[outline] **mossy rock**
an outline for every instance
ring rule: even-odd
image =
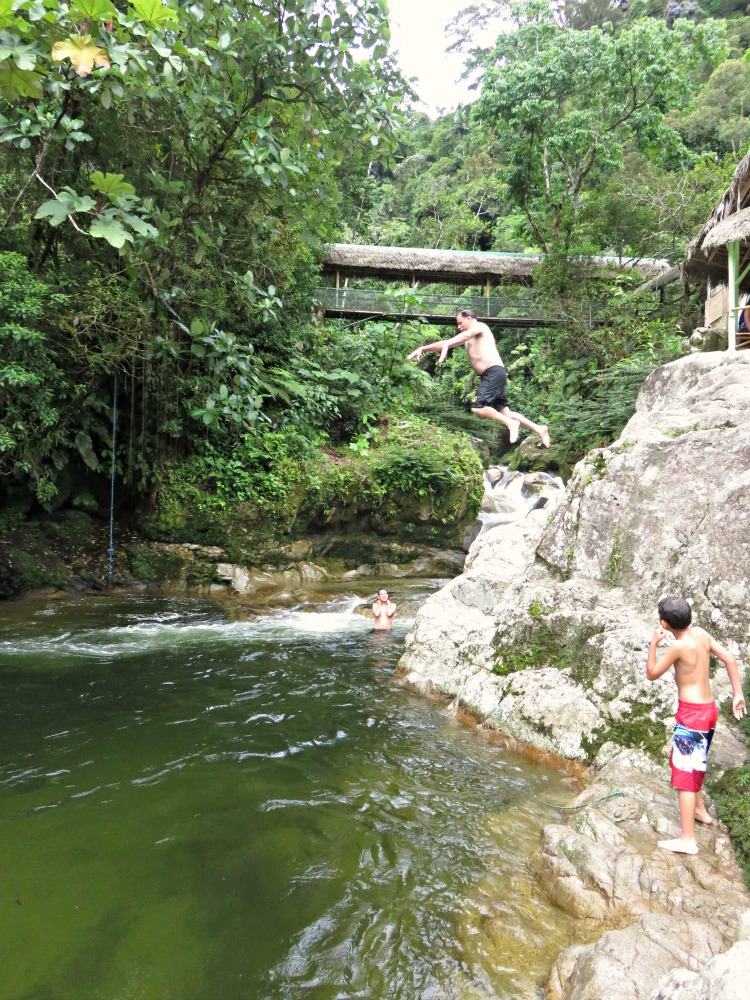
[[[216,563],[205,560],[196,560],[191,562],[187,563],[184,574],[184,580],[187,586],[191,588],[205,588],[209,586],[213,583],[219,582],[216,569]]]
[[[124,550],[127,556],[130,571],[135,579],[143,583],[160,583],[181,580],[188,561],[177,553],[167,551],[145,545],[134,544],[126,546]]]
[[[51,517],[39,521],[39,528],[46,538],[67,552],[88,547],[92,544],[95,527],[95,523],[90,515],[82,510],[64,510]]]
[[[32,590],[50,587],[61,589],[65,587],[70,577],[70,571],[61,558],[54,554],[31,553],[7,546],[3,546],[0,552],[0,596],[7,597],[16,596]]]
[[[641,749],[656,761],[663,762],[663,752],[667,737],[667,730],[663,722],[651,717],[652,706],[648,704],[634,704],[629,715],[613,721],[594,734],[592,738],[582,740],[582,746],[590,759],[594,759],[600,748],[607,742],[613,742],[623,747]]]
[[[460,546],[466,524],[477,516],[483,490],[482,465],[466,435],[452,434],[415,417],[398,424],[392,423],[367,453],[360,454],[344,448],[328,448],[296,465],[285,464],[257,473],[257,496],[241,502],[234,500],[230,481],[205,480],[205,466],[196,458],[165,468],[159,495],[152,510],[139,523],[146,537],[161,542],[192,542],[223,547],[229,560],[255,566],[274,562],[283,543],[325,531],[358,535],[369,532],[411,542],[449,548]],[[252,488],[245,477],[244,491]],[[234,465],[241,465],[239,453]]]
[[[576,622],[574,628],[566,617],[546,613],[536,598],[528,608],[528,619],[515,623],[512,634],[501,632],[495,637],[495,647],[499,652],[492,672],[504,676],[529,668],[553,667],[559,669],[569,669],[573,680],[588,686],[598,675],[602,665],[599,653],[588,644],[588,640],[601,632],[599,626],[583,627]]]

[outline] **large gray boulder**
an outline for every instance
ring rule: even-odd
[[[612,447],[593,451],[578,465],[561,501],[552,494],[543,509],[533,510],[521,523],[501,524],[481,533],[470,549],[464,573],[425,604],[408,639],[399,669],[406,683],[422,691],[447,694],[518,741],[567,757],[591,759],[607,739],[657,752],[667,746],[677,696],[669,677],[651,685],[645,678],[645,662],[660,595],[678,593],[692,600],[696,621],[717,635],[743,662],[750,651],[750,605],[747,600],[750,569],[750,354],[695,354],[658,369],[644,382],[634,415]],[[721,723],[715,747],[727,746],[726,761],[736,762],[738,746],[727,724]],[[731,694],[725,671],[718,670],[712,685],[719,702]]]
[[[648,914],[626,929],[610,931],[602,935],[595,945],[566,949],[556,964],[547,987],[546,1000],[650,1000],[654,988],[665,975],[676,966],[687,966],[686,971],[698,969],[722,950],[723,942],[720,935],[704,922],[684,918],[674,919],[658,914]]]
[[[693,856],[677,855],[657,848],[658,839],[674,837],[680,829],[676,795],[669,785],[669,771],[642,753],[606,745],[600,755],[596,777],[576,801],[577,810],[570,822],[549,825],[544,829],[540,847],[531,860],[531,869],[549,897],[560,907],[576,917],[608,922],[656,911],[679,918],[706,920],[729,945],[744,911],[750,906],[750,894],[743,886],[741,873],[734,859],[725,828],[719,823],[698,828],[699,855]]]
[[[691,971],[694,967],[693,962],[687,963],[688,968],[681,968],[666,975],[649,1000],[746,1000],[750,993],[750,941],[745,940],[737,943],[729,951],[714,958],[699,972]]]
[[[688,595],[701,621],[741,645],[748,642],[747,592],[750,569],[750,354],[710,354],[690,356],[656,370],[645,382],[638,397],[636,412],[612,447],[590,453],[577,470],[558,514],[539,545],[538,553],[547,565],[565,576],[582,577],[603,586],[622,588],[627,605],[652,619],[656,601],[666,591]]]
[[[530,868],[551,901],[589,926],[593,943],[566,949],[557,961],[548,985],[548,1000],[727,1000],[750,994],[731,992],[744,984],[733,955],[714,957],[730,946],[733,931],[750,901],[721,823],[698,830],[699,854],[692,858],[659,850],[657,840],[677,835],[680,817],[665,765],[676,701],[675,685],[668,676],[651,685],[645,678],[645,662],[660,596],[681,593],[693,602],[694,620],[715,634],[744,662],[750,653],[750,355],[695,354],[658,369],[644,382],[635,414],[612,447],[593,451],[578,465],[561,501],[552,496],[544,509],[533,510],[520,522],[487,527],[471,546],[464,572],[420,609],[399,667],[404,682],[420,691],[448,695],[515,741],[570,758],[597,760],[598,776],[581,798],[574,818],[547,826]],[[741,763],[746,752],[731,723],[721,720],[711,749],[710,773]],[[725,671],[718,669],[711,685],[719,703],[731,696]]]

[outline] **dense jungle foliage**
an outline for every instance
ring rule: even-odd
[[[370,461],[375,492],[387,488],[383,448],[396,449],[392,475],[409,477],[409,488],[432,495],[451,470],[426,456],[414,460],[393,427],[437,424],[485,436],[497,458],[507,447],[502,431],[461,412],[474,378],[462,350],[436,371],[404,361],[413,346],[446,334],[414,323],[314,323],[313,299],[327,240],[455,249],[538,250],[546,254],[533,288],[565,322],[562,327],[502,333],[499,345],[509,369],[512,406],[552,426],[554,448],[539,459],[565,471],[590,447],[611,440],[631,413],[638,385],[654,366],[677,355],[686,329],[701,315],[701,290],[670,287],[665,300],[630,294],[642,277],[590,265],[591,255],[665,257],[676,262],[721,193],[750,137],[750,18],[737,0],[529,3],[487,1],[469,6],[453,25],[453,37],[477,83],[477,102],[433,120],[421,112],[390,55],[387,0],[260,0],[228,4],[150,0],[0,0],[0,535],[38,508],[105,507],[110,469],[116,470],[118,504],[161,538],[198,506],[196,488],[217,508],[247,504],[282,527],[297,515],[301,475],[325,494],[331,468],[349,491],[359,488],[340,469]],[[472,44],[483,21],[503,18],[494,49]],[[608,323],[592,323],[592,302]]]

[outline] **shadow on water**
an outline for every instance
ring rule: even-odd
[[[0,1000],[101,1000],[174,997],[183,1000],[306,998],[533,998],[555,955],[570,940],[571,926],[540,895],[524,866],[546,819],[541,800],[567,801],[575,791],[571,776],[504,751],[433,704],[409,694],[391,682],[415,610],[435,585],[421,580],[392,583],[398,614],[393,633],[375,633],[367,607],[371,594],[320,586],[297,596],[293,606],[269,611],[190,600],[136,597],[7,606],[0,611],[0,850],[4,904],[0,909],[0,939],[4,942]]]

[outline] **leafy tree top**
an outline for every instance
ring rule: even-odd
[[[625,26],[616,33],[610,25],[579,31],[560,23],[553,6],[544,0],[511,7],[517,30],[500,36],[486,71],[481,97],[474,112],[486,128],[499,137],[507,149],[509,162],[505,178],[511,198],[524,211],[538,244],[545,250],[557,244],[569,245],[585,190],[596,180],[620,168],[627,147],[649,149],[654,156],[675,161],[688,155],[677,132],[668,124],[668,112],[688,104],[697,75],[705,63],[718,61],[723,52],[723,26],[715,21],[700,25],[680,19],[671,30],[664,23],[649,18]]]

